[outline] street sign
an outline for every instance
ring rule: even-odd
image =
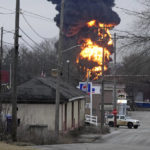
[[[112,113],[112,114],[117,115],[117,113],[118,113],[116,109],[114,109]]]
[[[100,94],[100,86],[94,86],[93,87],[92,82],[88,82],[88,89],[87,86],[87,82],[79,82],[79,86],[80,90],[81,90],[88,93],[88,94],[92,93],[90,94]]]
[[[100,94],[100,90],[101,92],[100,87],[101,86],[96,85],[98,86],[92,86],[92,94]]]
[[[87,82],[80,82],[79,85],[80,90],[81,90],[85,92],[90,93],[91,92],[92,84],[91,82],[88,82],[88,85]]]

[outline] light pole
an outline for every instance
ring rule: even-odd
[[[69,83],[69,70],[70,60],[66,60],[67,65],[68,69],[67,72],[68,74],[67,73],[68,81]]]

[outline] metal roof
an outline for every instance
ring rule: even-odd
[[[55,103],[56,89],[56,78],[49,77],[47,78],[35,78],[17,87],[17,99],[18,103]],[[84,98],[86,94],[80,90],[67,83],[68,82],[61,81],[60,84],[60,103],[64,103],[65,102]],[[5,100],[7,100],[11,98],[11,92],[9,92],[5,94]]]

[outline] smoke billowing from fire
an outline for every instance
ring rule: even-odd
[[[102,52],[104,49],[105,53],[105,65],[104,70],[107,70],[107,65],[110,60],[109,56],[112,54],[113,43],[111,37],[109,30],[109,28],[111,28],[120,23],[120,19],[116,12],[113,11],[112,8],[115,4],[114,5],[114,0],[65,0],[64,15],[64,33],[67,38],[73,37],[77,35],[81,38],[76,42],[81,45],[81,52],[77,57],[76,61],[80,68],[87,72],[89,71],[92,72],[93,79],[97,79],[101,74],[102,68],[101,69],[102,63]],[[47,0],[50,1],[54,4],[56,4],[56,9],[59,12],[54,19],[58,27],[59,27],[60,23],[60,18],[61,0]]]
[[[116,24],[116,25],[120,23],[120,19],[116,12],[113,11],[112,8],[114,5],[114,0],[65,0],[64,22],[64,26],[65,34],[68,36],[73,36],[79,32],[84,26],[85,28],[86,23],[92,20],[96,20],[102,23],[109,24]],[[58,27],[60,23],[60,14],[61,4],[61,0],[47,0],[50,1],[54,4],[56,4],[56,10],[60,11],[59,12],[59,13],[55,18],[55,20],[57,24]]]

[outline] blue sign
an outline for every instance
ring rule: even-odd
[[[89,82],[87,86],[87,82],[80,82],[79,85],[81,91],[82,89],[82,91],[90,93],[91,92],[92,84],[90,83]]]

